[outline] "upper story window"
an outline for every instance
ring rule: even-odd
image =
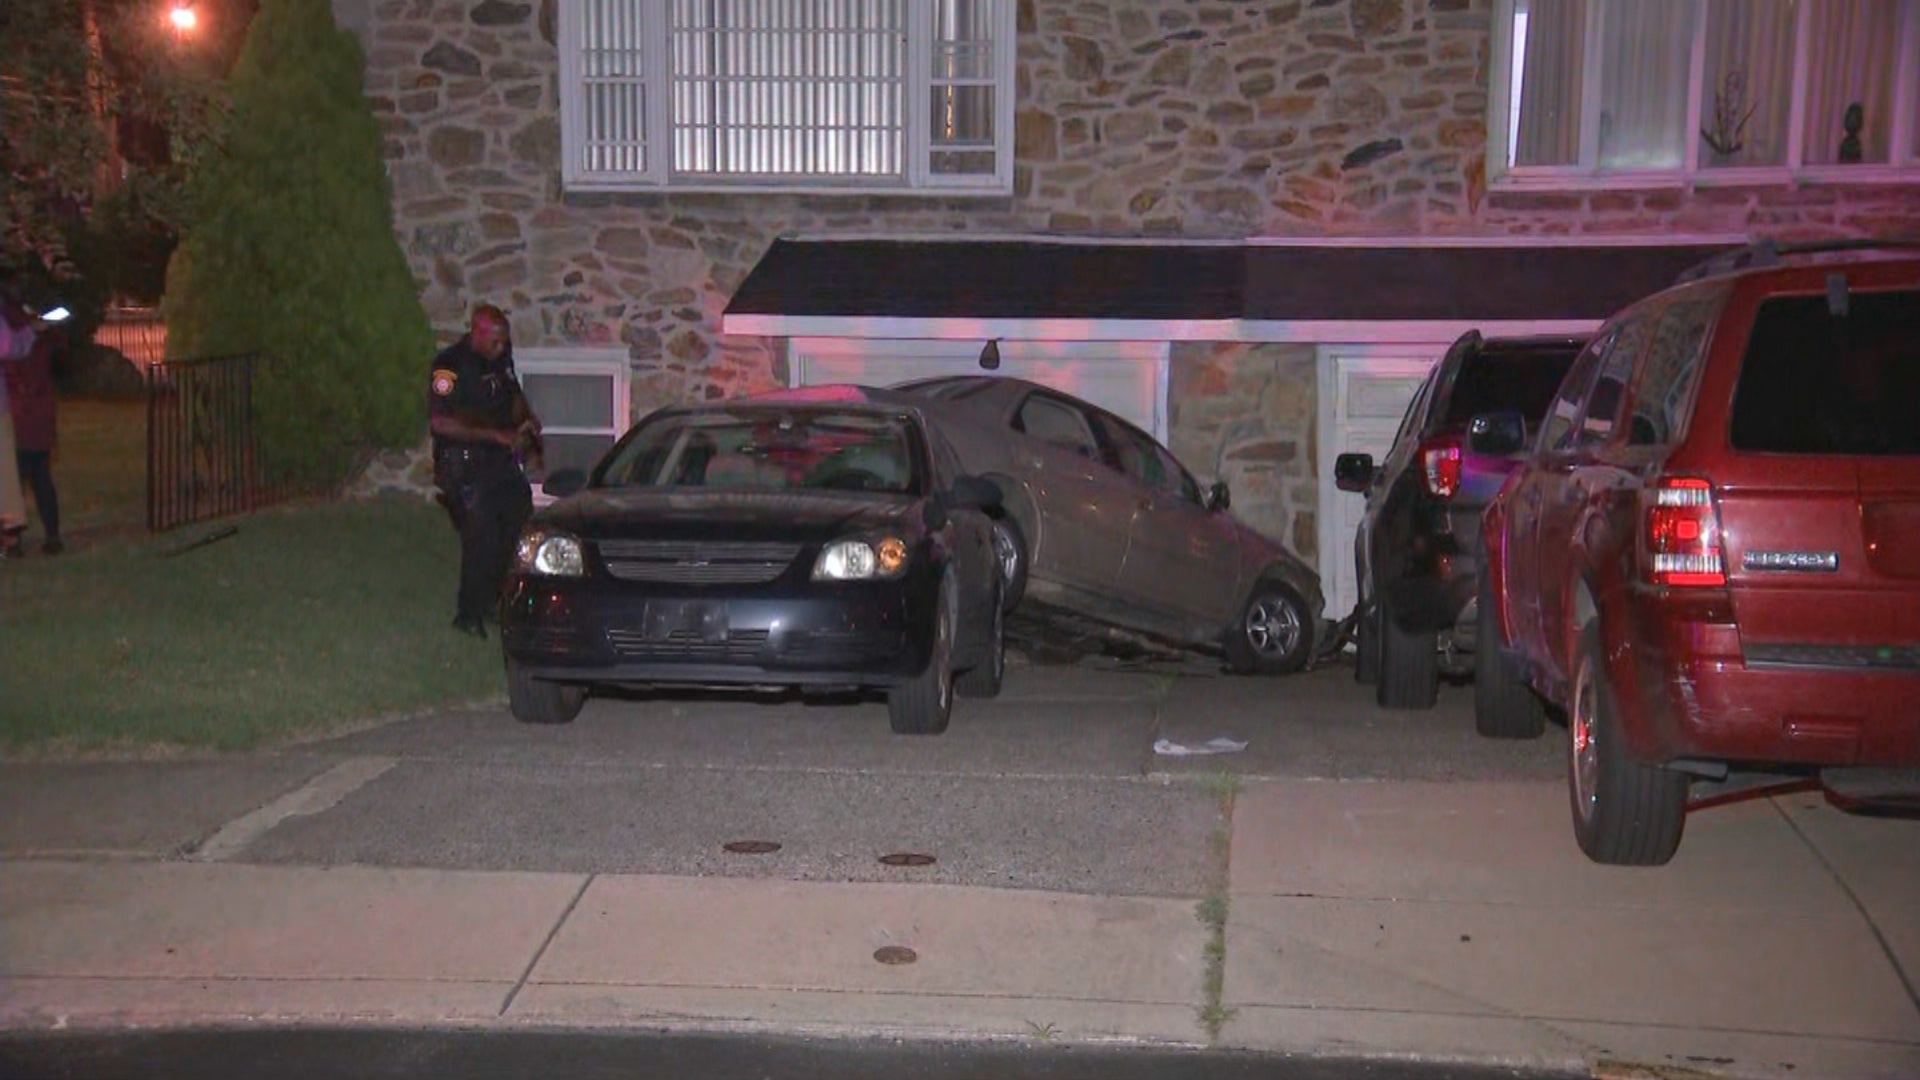
[[[1791,177],[1826,180],[1920,179],[1920,0],[1496,0],[1488,165],[1510,184],[1589,186],[1637,180],[1750,182]]]
[[[1012,190],[1014,0],[572,0],[559,6],[564,183],[572,189],[672,188],[875,193],[917,191],[1003,194]]]

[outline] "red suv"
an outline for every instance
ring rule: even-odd
[[[1756,248],[1721,258],[1613,317],[1569,369],[1526,463],[1511,476],[1485,514],[1475,695],[1477,729],[1496,738],[1540,735],[1549,705],[1565,712],[1570,730],[1567,778],[1579,846],[1597,863],[1657,865],[1670,859],[1682,837],[1690,779],[1725,780],[1731,772],[1920,766],[1920,253],[1920,245],[1835,244]],[[1478,417],[1474,437],[1489,442],[1511,428]]]

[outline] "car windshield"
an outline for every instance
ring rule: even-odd
[[[1757,314],[1735,395],[1731,431],[1732,446],[1743,451],[1794,454],[1920,455],[1920,291],[1850,294],[1844,314],[1834,314],[1826,296],[1781,297],[1764,301]]]
[[[1538,349],[1483,354],[1469,357],[1458,373],[1448,401],[1444,423],[1449,426],[1465,425],[1475,414],[1513,410],[1523,413],[1530,429],[1542,419],[1578,351],[1576,347],[1562,350]]]
[[[919,491],[920,479],[907,418],[874,413],[815,409],[756,408],[675,414],[649,422],[615,452],[598,477],[598,486],[791,490],[820,489],[905,494]]]

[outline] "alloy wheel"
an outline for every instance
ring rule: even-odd
[[[991,537],[994,554],[1002,579],[1003,585],[1010,589],[1014,581],[1019,568],[1020,552],[1011,532],[1003,522],[995,521],[992,526]]]
[[[1259,596],[1249,605],[1244,628],[1247,641],[1255,654],[1265,656],[1283,656],[1291,654],[1298,643],[1302,629],[1297,614],[1292,605],[1279,595],[1269,593]]]
[[[1583,662],[1577,675],[1569,721],[1569,732],[1575,805],[1583,820],[1591,820],[1596,808],[1599,763],[1594,714],[1597,702],[1592,677],[1591,665]]]

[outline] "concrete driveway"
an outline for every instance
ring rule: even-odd
[[[945,737],[892,737],[882,705],[686,695],[595,700],[567,727],[523,727],[495,708],[442,712],[268,753],[180,761],[0,765],[0,971],[10,981],[0,1026],[255,1021],[619,1027],[661,1024],[908,1035],[1142,1041],[1327,1055],[1467,1061],[1604,1076],[1874,1077],[1920,1076],[1920,823],[1847,817],[1804,791],[1697,813],[1675,863],[1652,871],[1594,867],[1573,846],[1560,778],[1563,732],[1519,744],[1474,737],[1470,688],[1446,687],[1434,711],[1383,713],[1343,666],[1276,681],[1223,677],[1199,662],[1134,670],[1097,662],[1065,668],[1014,664],[1001,699],[959,702]],[[1193,746],[1222,735],[1248,744],[1240,753],[1185,757],[1154,753],[1157,741]],[[914,962],[886,966],[896,945]]]

